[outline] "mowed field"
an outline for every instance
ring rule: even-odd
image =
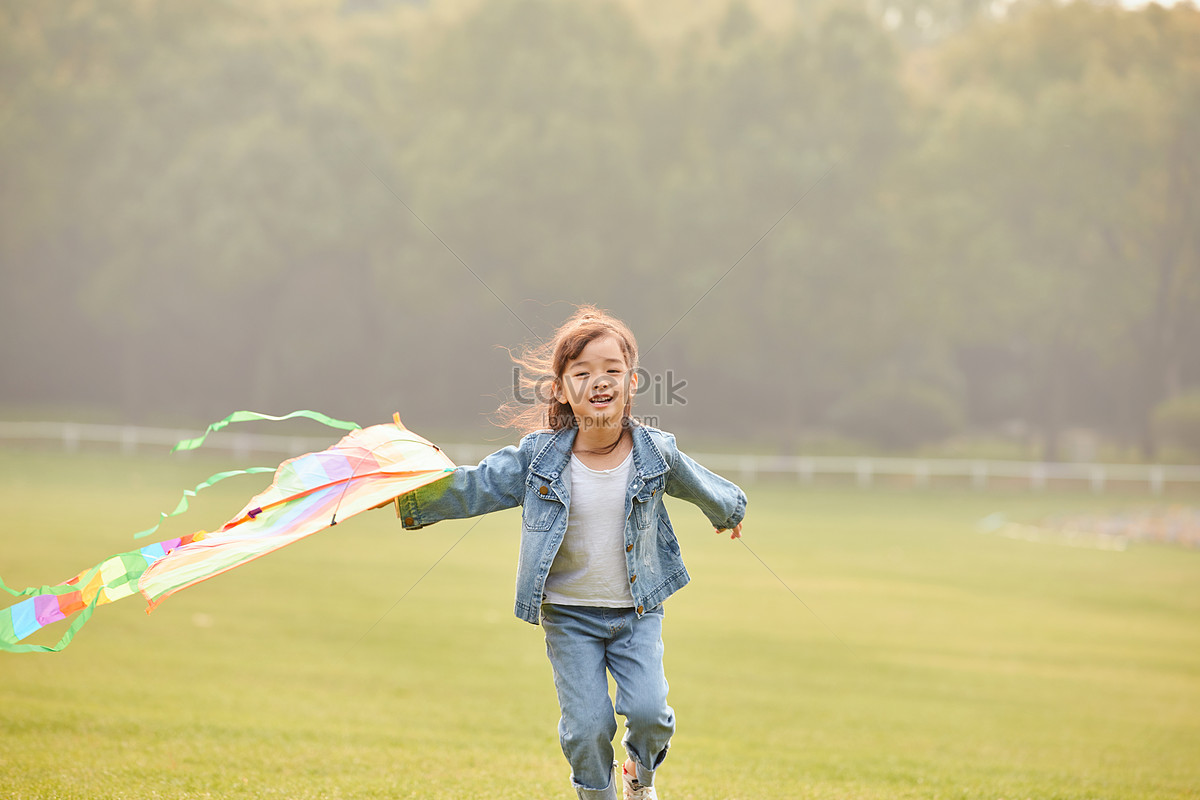
[[[1134,545],[1122,553],[978,534],[975,522],[994,511],[1024,521],[1050,513],[1150,506],[1148,495],[866,491],[773,484],[751,485],[744,545],[713,534],[698,510],[679,502],[670,509],[694,582],[666,604],[666,659],[679,729],[658,781],[661,800],[800,798],[1200,798],[1200,552],[1159,545]],[[557,706],[540,631],[510,613],[520,519],[516,511],[406,533],[386,510],[367,514],[179,594],[147,617],[140,597],[100,608],[72,645],[59,654],[0,654],[0,798],[569,798],[568,769],[556,741]],[[229,464],[229,459],[0,452],[0,576],[13,587],[55,582],[135,544],[130,537],[177,503],[181,491]],[[152,540],[219,525],[266,483],[256,476],[229,480],[193,501],[193,511],[166,524]]]

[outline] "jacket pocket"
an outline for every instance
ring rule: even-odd
[[[528,483],[523,507],[522,518],[524,530],[543,532],[550,530],[563,510],[563,505],[551,487],[540,482]]]
[[[662,502],[662,487],[660,482],[652,482],[644,485],[641,489],[633,498],[633,515],[636,526],[640,531],[645,531],[651,528],[654,519],[657,514]]]

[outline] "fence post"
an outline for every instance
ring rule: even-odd
[[[928,462],[922,460],[916,462],[914,468],[914,478],[916,485],[920,488],[927,488],[930,481],[930,471]]]
[[[74,423],[65,423],[62,428],[62,436],[65,450],[69,453],[74,453],[78,451],[80,439],[80,433],[78,425]]]
[[[1033,463],[1030,468],[1030,474],[1031,488],[1038,491],[1044,490],[1046,486],[1046,464],[1040,463]]]
[[[986,462],[973,462],[971,469],[972,484],[975,489],[980,490],[986,488],[988,476],[988,472]]]
[[[235,459],[240,461],[248,458],[251,450],[251,441],[248,435],[240,432],[234,434],[231,443],[231,450]]]
[[[871,459],[865,458],[860,458],[856,463],[856,474],[859,487],[867,487],[871,486],[873,478],[873,463]]]

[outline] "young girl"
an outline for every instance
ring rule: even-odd
[[[739,538],[747,497],[737,486],[707,470],[679,451],[671,434],[637,423],[630,414],[638,379],[637,343],[624,323],[592,307],[583,307],[561,326],[549,343],[515,359],[526,371],[527,384],[550,378],[550,395],[543,406],[502,408],[512,425],[532,430],[518,444],[489,455],[475,467],[460,467],[447,478],[399,498],[403,527],[414,530],[442,519],[468,517],[523,505],[515,611],[520,619],[543,626],[561,711],[560,742],[572,770],[572,783],[580,798],[616,800],[612,740],[617,728],[606,670],[616,683],[615,711],[625,717],[623,797],[655,800],[654,773],[666,755],[675,724],[663,668],[662,603],[690,580],[662,499],[669,494],[697,505],[718,532],[729,530]]]

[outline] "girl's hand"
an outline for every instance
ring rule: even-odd
[[[731,532],[731,540],[737,539],[741,537],[742,523],[739,522]],[[715,529],[718,534],[725,532],[728,529],[724,528]]]

